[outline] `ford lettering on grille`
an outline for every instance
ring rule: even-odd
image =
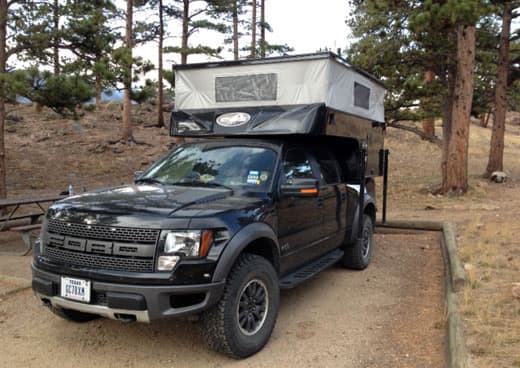
[[[155,244],[160,230],[151,229],[119,228],[66,223],[50,220],[46,231],[43,235],[42,240],[44,246],[43,255],[54,262],[102,269],[135,272],[153,272],[154,267]]]

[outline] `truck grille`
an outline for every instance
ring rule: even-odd
[[[42,241],[44,246],[43,255],[50,260],[57,263],[107,270],[133,272],[154,272],[154,264],[155,246],[161,230],[149,229],[114,227],[70,223],[53,220],[48,220],[47,231],[43,234]]]
[[[56,248],[49,247],[45,247],[45,256],[49,259],[56,262],[98,269],[133,272],[153,272],[154,264],[153,259],[136,259],[83,253]]]
[[[160,230],[154,229],[131,228],[90,225],[64,222],[56,220],[49,220],[47,228],[49,232],[64,235],[71,235],[76,237],[83,238],[106,240],[113,240],[125,242],[150,243],[155,244],[159,235]]]

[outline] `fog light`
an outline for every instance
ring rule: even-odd
[[[161,271],[172,271],[179,259],[179,256],[160,256],[158,259],[158,270]]]

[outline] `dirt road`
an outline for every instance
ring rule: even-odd
[[[320,367],[443,367],[444,335],[442,298],[442,264],[437,235],[424,235],[376,235],[377,246],[371,266],[363,272],[346,271],[338,266],[326,271],[300,287],[282,293],[280,314],[271,340],[261,352],[246,360],[236,361],[208,350],[202,341],[196,323],[188,321],[172,321],[150,324],[127,324],[103,319],[84,324],[74,324],[56,318],[37,301],[30,290],[21,291],[0,296],[0,367],[162,367]],[[9,274],[19,279],[30,278],[28,257],[0,256],[0,274]]]

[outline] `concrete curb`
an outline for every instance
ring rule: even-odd
[[[438,231],[442,232],[441,248],[445,267],[445,285],[446,329],[448,344],[447,358],[449,368],[467,368],[468,362],[462,330],[462,324],[458,308],[458,298],[456,293],[462,289],[466,283],[465,273],[457,254],[456,233],[455,225],[449,222],[419,221],[388,221],[384,224],[376,223],[376,233],[405,233],[425,231]]]

